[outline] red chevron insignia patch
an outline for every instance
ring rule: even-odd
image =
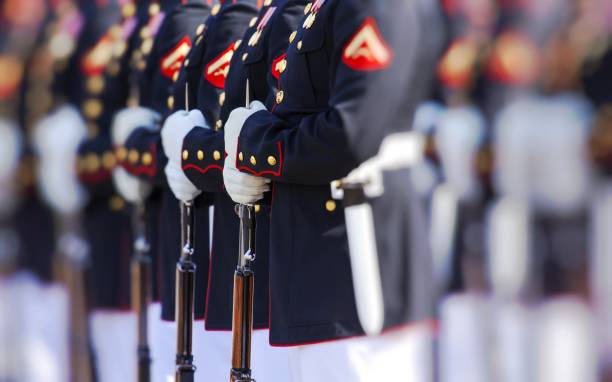
[[[205,79],[214,86],[223,90],[225,82],[229,69],[231,60],[236,47],[234,42],[230,46],[208,64],[205,69],[204,74]]]
[[[160,70],[163,75],[168,78],[173,78],[174,74],[179,71],[185,59],[189,53],[191,49],[191,41],[189,36],[185,36],[172,50],[161,59],[160,66]]]
[[[375,21],[372,17],[368,17],[352,37],[347,43],[343,51],[342,58],[343,63],[352,69],[362,71],[373,71],[385,69],[390,65],[393,59],[394,53],[383,38]]]

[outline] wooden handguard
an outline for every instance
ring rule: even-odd
[[[233,337],[232,356],[232,369],[230,377],[231,382],[250,380],[251,370],[251,340],[253,325],[253,303],[254,275],[252,271],[242,271],[236,270],[234,277],[233,304],[233,310],[232,333]]]

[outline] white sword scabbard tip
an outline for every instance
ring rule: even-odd
[[[382,331],[384,323],[384,308],[382,288],[378,258],[372,212],[370,204],[365,203],[360,205],[352,206],[345,208],[346,223],[355,296],[359,319],[365,333],[369,335],[376,335]]]

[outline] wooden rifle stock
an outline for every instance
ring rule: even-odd
[[[255,240],[256,224],[254,206],[236,205],[236,211],[240,219],[240,229],[238,263],[234,276],[232,334],[232,362],[230,376],[230,382],[250,382],[254,381],[251,377],[251,343],[253,324],[253,309],[254,275],[250,265],[255,259]]]
[[[134,253],[131,263],[131,299],[132,307],[137,315],[137,334],[138,338],[137,351],[137,382],[148,382],[151,380],[150,371],[151,360],[150,355],[150,349],[148,343],[148,307],[151,302],[151,276],[151,259],[149,255],[150,247],[147,240],[145,231],[146,227],[144,211],[144,205],[141,204],[136,207],[133,224],[136,237],[134,243]]]
[[[194,312],[194,297],[196,266],[192,259],[194,248],[193,248],[195,233],[195,219],[193,202],[181,203],[181,226],[182,248],[181,256],[176,268],[176,284],[175,317],[177,324],[176,375],[176,382],[193,382],[196,368],[193,363],[192,344],[192,331]]]

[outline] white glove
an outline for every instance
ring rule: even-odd
[[[182,170],[182,155],[181,155],[184,138],[194,127],[199,126],[205,128],[209,128],[201,112],[197,108],[189,112],[182,110],[177,111],[168,117],[165,122],[161,132],[163,149],[168,159],[168,163],[165,168],[166,177],[171,190],[177,199],[187,202],[192,200],[201,193],[191,182],[186,176]]]
[[[235,163],[236,153],[239,135],[246,120],[253,114],[262,110],[266,110],[265,106],[260,101],[253,101],[248,109],[246,108],[236,108],[231,112],[227,121],[224,126],[224,132],[225,150],[229,158],[233,158],[232,163]]]
[[[160,115],[156,112],[150,109],[142,107],[128,107],[116,113],[114,117],[111,129],[113,145],[118,146],[124,145],[130,134],[136,129],[142,127],[152,131],[158,130]]]
[[[73,106],[65,106],[39,121],[34,129],[33,140],[33,145],[39,156],[38,180],[42,196],[53,209],[62,214],[70,214],[75,212],[85,203],[85,192],[78,180],[76,169],[76,159],[78,146],[87,136],[87,128],[78,111]]]
[[[184,173],[180,165],[169,160],[165,168],[166,177],[170,188],[177,199],[183,202],[187,202],[193,200],[202,192],[194,186]]]
[[[270,180],[266,178],[258,177],[241,172],[233,166],[227,166],[227,159],[223,172],[223,177],[226,190],[234,202],[241,204],[252,204],[263,198],[265,192],[269,191],[269,186]]]
[[[420,162],[423,153],[424,143],[424,138],[420,132],[410,132],[396,133],[388,136],[382,141],[377,155],[365,161],[361,165],[350,172],[344,180],[347,183],[358,183],[364,185],[364,192],[367,197],[372,198],[379,197],[384,193],[383,172],[411,168]],[[338,199],[342,199],[343,194],[340,189],[336,188],[338,182],[332,182],[332,197]]]
[[[111,129],[112,141],[115,146],[123,146],[132,132],[136,129],[141,127],[153,131],[157,130],[160,117],[158,113],[150,109],[141,107],[129,107],[118,112],[114,117]],[[112,173],[113,182],[118,193],[129,202],[136,203],[143,202],[153,189],[151,184],[130,174],[124,169],[120,167],[115,167]]]
[[[128,173],[124,168],[119,167],[115,167],[112,172],[112,178],[116,191],[126,200],[131,203],[141,203],[149,196],[152,190],[152,185],[148,182]]]
[[[237,108],[232,111],[225,125],[224,132],[225,150],[227,154],[224,167],[223,174],[224,182],[226,190],[234,202],[242,204],[252,204],[263,198],[263,194],[269,190],[269,186],[270,180],[266,178],[253,176],[239,171],[235,167],[238,138],[245,121],[253,114],[262,110],[266,110],[264,105],[258,101],[254,101],[250,104],[250,108]]]
[[[206,128],[209,128],[202,114],[199,110],[195,109],[189,112],[182,110],[177,111],[169,116],[164,123],[161,131],[162,143],[165,153],[169,161],[180,167],[181,161],[181,156],[183,141],[185,137],[194,127],[198,126]]]

